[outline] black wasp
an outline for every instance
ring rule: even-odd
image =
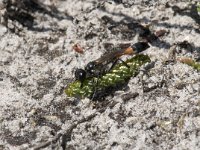
[[[112,69],[119,59],[123,63],[128,67],[129,67],[125,62],[120,59],[121,56],[124,55],[132,55],[137,54],[149,48],[149,45],[145,42],[138,42],[125,49],[121,50],[119,50],[104,54],[103,56],[96,60],[90,62],[86,65],[85,69],[77,69],[75,72],[75,78],[80,81],[81,81],[81,87],[83,82],[86,78],[93,77],[99,77],[107,72]],[[107,65],[109,64],[112,63],[112,65],[109,70]]]

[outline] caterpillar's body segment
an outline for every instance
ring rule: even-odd
[[[81,82],[77,80],[70,84],[65,91],[66,94],[70,97],[78,97],[80,98],[89,97],[95,92],[95,88],[96,90],[104,92],[104,90],[110,87],[113,87],[119,84],[123,84],[128,79],[134,75],[136,75],[137,72],[140,66],[148,62],[150,62],[150,58],[146,55],[142,55],[142,54],[134,57],[125,61],[130,67],[129,68],[122,63],[120,63],[113,67],[113,69],[109,72],[102,76],[98,78],[96,77],[85,79],[82,84],[82,86],[81,87]]]

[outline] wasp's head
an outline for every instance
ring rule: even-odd
[[[86,71],[82,69],[76,69],[75,73],[75,77],[77,81],[78,80],[82,82],[83,82],[86,77]]]

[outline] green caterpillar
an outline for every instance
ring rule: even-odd
[[[138,71],[139,67],[148,62],[150,62],[150,58],[146,55],[145,55],[139,54],[141,55],[136,55],[136,56],[130,59],[126,60],[127,65],[131,66],[129,68],[122,63],[117,64],[112,70],[101,77],[99,78],[96,77],[85,79],[81,88],[81,82],[77,80],[70,84],[65,91],[66,94],[70,97],[76,97],[80,98],[89,97],[93,94],[95,89],[96,89],[103,92],[106,88],[113,87],[114,87],[118,84],[123,84],[128,79],[134,75],[136,75],[137,71]],[[99,82],[98,83],[98,84],[95,83]]]

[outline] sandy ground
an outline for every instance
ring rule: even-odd
[[[187,41],[185,45],[175,50],[178,57],[185,56],[200,60],[200,17],[195,10],[195,1],[185,1],[177,0],[173,2],[169,0],[111,0],[107,1],[89,0],[44,0],[36,0],[22,1],[8,0],[4,2],[0,0],[0,94],[0,149],[36,149],[42,147],[46,149],[68,149],[73,150],[111,149],[115,150],[128,149],[191,149],[200,149],[200,73],[191,67],[176,61],[171,61],[170,48],[173,44]],[[93,102],[87,98],[83,99],[70,98],[64,94],[64,90],[70,82],[74,80],[74,69],[83,67],[90,61],[100,57],[104,53],[124,44],[136,42],[140,39],[136,30],[130,27],[132,22],[138,22],[142,24],[149,24],[151,31],[167,30],[166,34],[150,44],[152,46],[144,53],[151,57],[152,62],[149,67],[143,67],[138,75],[130,80],[124,89],[115,91],[112,95],[107,96],[103,102]],[[77,53],[72,48],[77,42],[84,50],[84,54]]]

